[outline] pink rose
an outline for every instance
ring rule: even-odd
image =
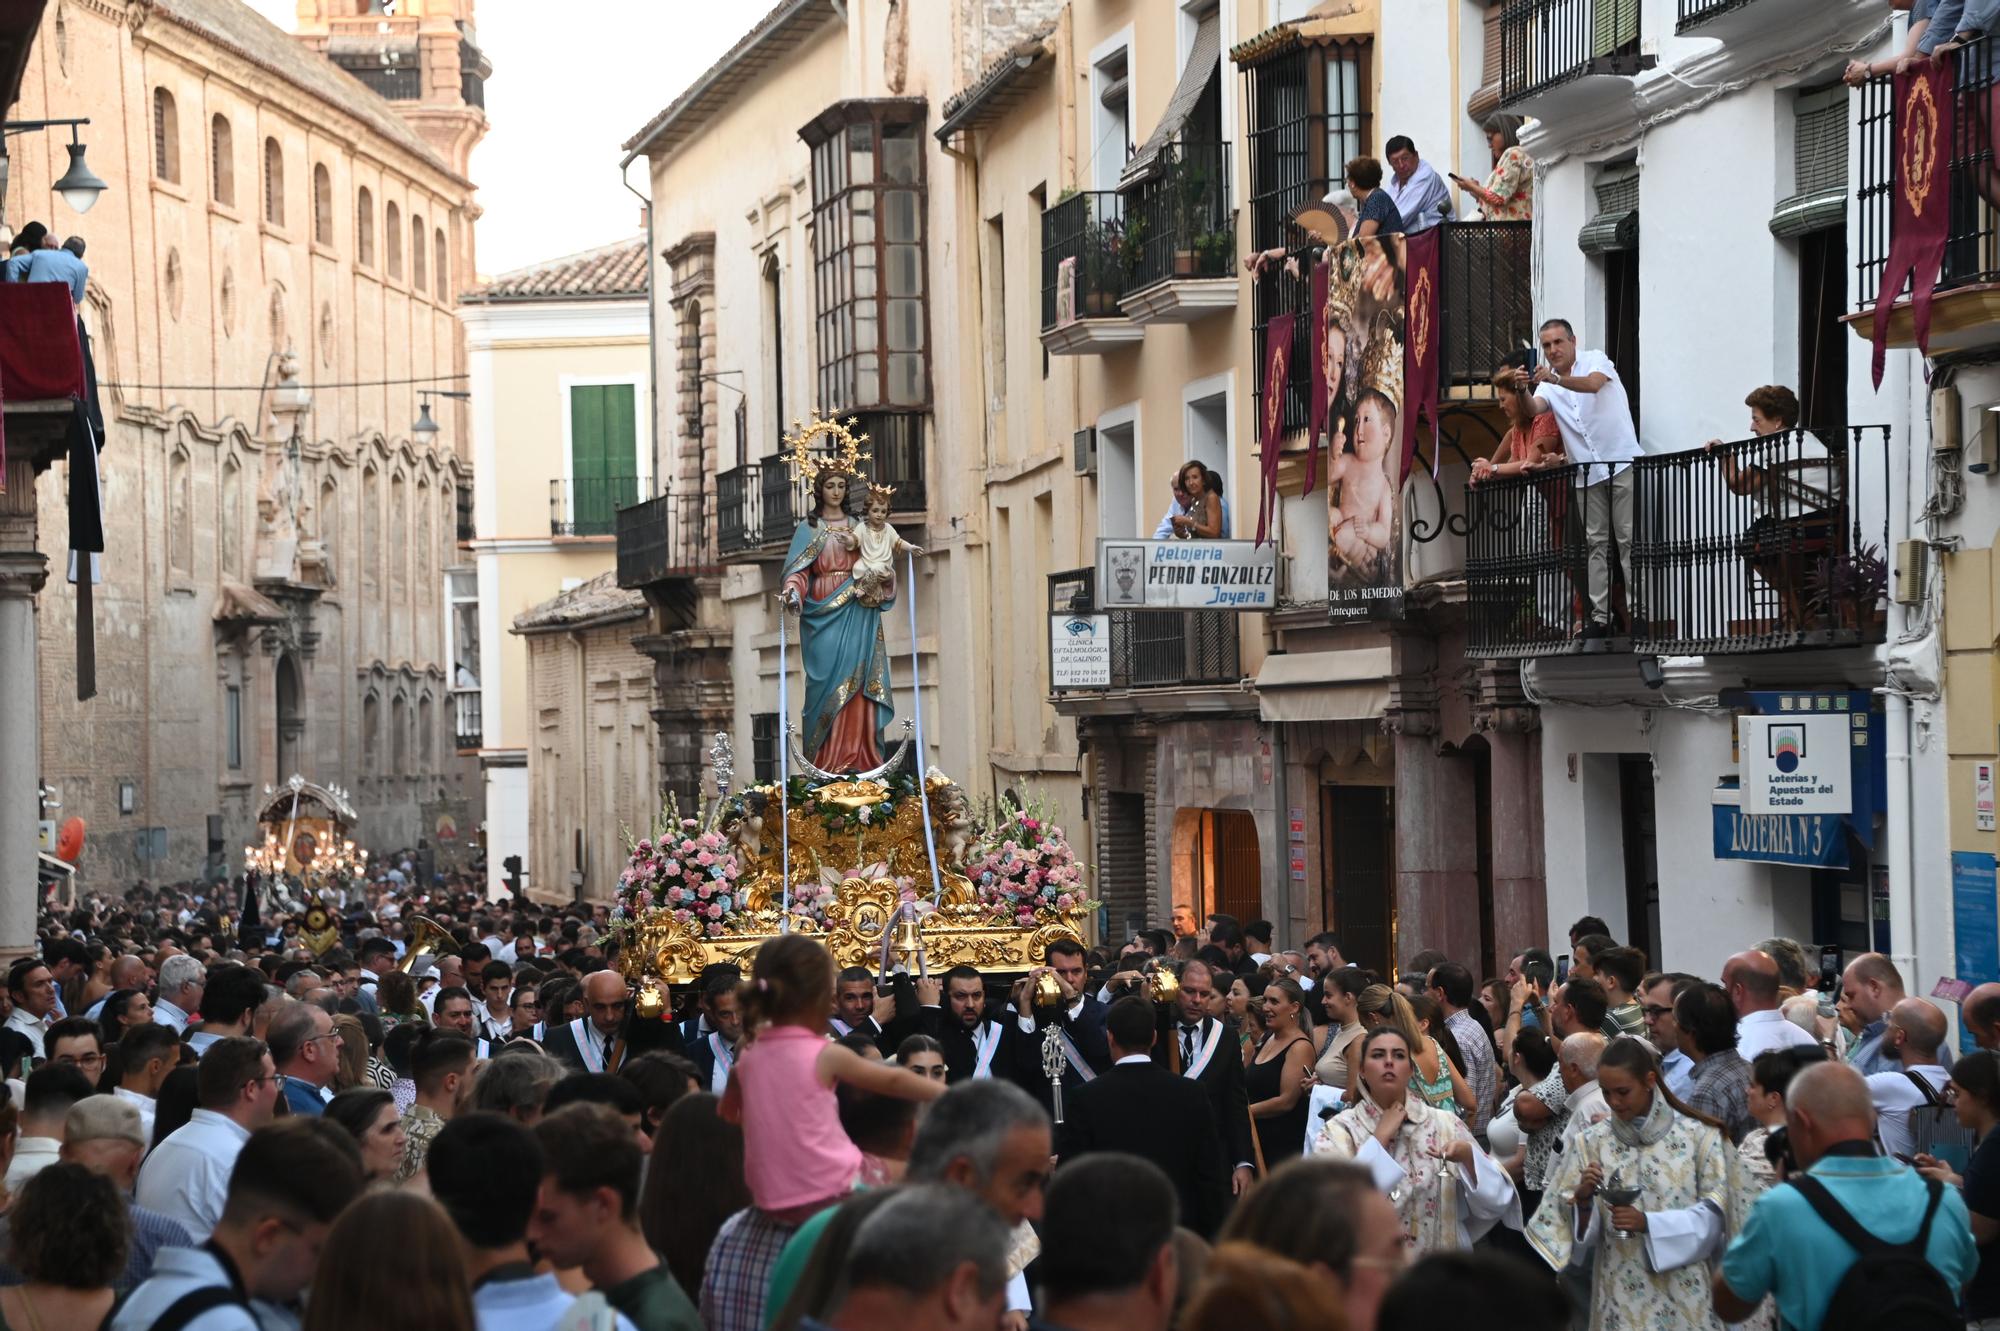
[[[669,876],[678,876],[681,872],[681,866],[677,861],[669,860],[664,863],[663,868],[665,873]]]
[[[714,855],[708,851],[704,850],[695,855],[696,863],[704,867],[712,865],[715,861]]]

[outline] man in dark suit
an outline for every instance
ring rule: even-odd
[[[990,1020],[985,1015],[986,996],[983,978],[973,967],[962,965],[948,969],[942,981],[926,980],[916,982],[922,1032],[942,1044],[948,1082],[954,1084],[965,1080],[1006,1074],[1015,1056],[1007,1041],[1028,1039],[1009,1023]]]
[[[1009,1076],[1053,1112],[1050,1083],[1042,1061],[1043,1043],[1048,1026],[1060,1028],[1059,1046],[1063,1059],[1061,1080],[1066,1095],[1090,1081],[1110,1066],[1111,1060],[1104,1031],[1105,1005],[1085,990],[1087,979],[1084,948],[1072,939],[1056,939],[1045,950],[1044,965],[1030,970],[1012,989],[1012,1006],[1018,1038],[1011,1039]],[[1061,989],[1060,1001],[1052,1010],[1034,1006],[1035,985],[1044,973],[1053,975]]]
[[[1230,1024],[1206,1015],[1215,987],[1215,977],[1206,963],[1191,959],[1182,966],[1178,1001],[1160,1009],[1161,1028],[1152,1052],[1153,1059],[1177,1075],[1198,1084],[1206,1094],[1231,1168],[1231,1192],[1240,1196],[1255,1178],[1254,1158],[1243,1065],[1235,1030]]]
[[[1150,1056],[1156,1033],[1152,1002],[1136,995],[1120,999],[1110,1007],[1104,1021],[1114,1063],[1111,1069],[1069,1097],[1065,1121],[1057,1130],[1057,1152],[1066,1163],[1091,1152],[1116,1151],[1138,1156],[1158,1166],[1171,1180],[1179,1199],[1183,1223],[1205,1238],[1213,1238],[1226,1210],[1228,1184],[1217,1128],[1207,1095],[1196,1085],[1155,1064]]]
[[[582,991],[588,1007],[587,1015],[565,1024],[547,1026],[543,1049],[573,1072],[615,1072],[627,1056],[624,1028],[631,1000],[625,979],[617,972],[603,969],[585,977]]]
[[[1063,1328],[1114,1327],[1121,1331],[1167,1331],[1173,1318],[1181,1277],[1174,1238],[1178,1214],[1177,1196],[1170,1180],[1150,1161],[1105,1151],[1063,1165],[1048,1186],[1040,1228],[1042,1246],[1036,1269],[1043,1300],[1043,1316],[1030,1322],[1031,1331],[1058,1331]]]
[[[699,1008],[695,1015],[678,1022],[682,1046],[690,1049],[705,1040],[706,1036],[715,1029],[710,1013],[711,995],[725,991],[733,992],[742,981],[742,971],[735,962],[712,963],[702,968],[696,983],[696,992]]]
[[[699,1071],[701,1089],[720,1096],[726,1090],[729,1073],[742,1037],[742,1018],[738,991],[741,982],[723,974],[710,979],[703,998],[704,1020],[709,1029],[695,1040],[684,1044],[684,1051]]]

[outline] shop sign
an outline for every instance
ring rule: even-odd
[[[1850,732],[1863,718],[1851,714],[1744,715],[1738,718],[1738,744],[1742,810],[1750,814],[1847,814],[1853,810],[1853,782]]]
[[[1714,791],[1713,817],[1713,853],[1715,858],[1819,868],[1847,868],[1849,861],[1845,818],[1838,814],[1811,813],[1791,814],[1749,813],[1739,805],[1737,790],[1724,787]]]
[[[1051,688],[1056,691],[1080,688],[1109,688],[1111,681],[1111,635],[1109,615],[1068,613],[1050,615]]]
[[[1244,541],[1196,540],[1099,540],[1095,585],[1098,610],[1126,609],[1272,611],[1277,605],[1276,544]]]

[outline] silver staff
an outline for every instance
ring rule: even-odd
[[[1061,1125],[1064,1121],[1062,1082],[1066,1061],[1061,1042],[1061,1028],[1053,1023],[1045,1030],[1041,1054],[1044,1073],[1050,1079],[1054,1123]]]

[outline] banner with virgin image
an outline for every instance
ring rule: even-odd
[[[1955,63],[1950,59],[1911,62],[1908,69],[1893,76],[1893,181],[1890,193],[1889,229],[1890,243],[1874,310],[1872,376],[1878,390],[1883,376],[1890,316],[1906,281],[1910,283],[1913,326],[1917,347],[1928,355],[1932,298],[1945,256],[1949,235],[1950,171],[1954,121]]]
[[[1403,612],[1403,576],[1400,543],[1401,487],[1409,453],[1405,424],[1407,247],[1402,235],[1329,245],[1313,286],[1313,439],[1326,438],[1329,521],[1328,614],[1334,621],[1399,618]]]

